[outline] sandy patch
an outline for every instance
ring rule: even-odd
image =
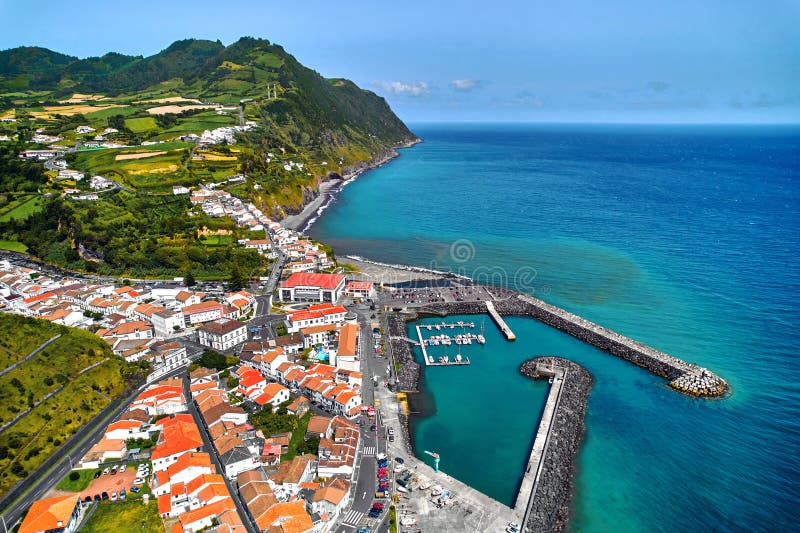
[[[184,111],[200,109],[215,109],[218,107],[215,105],[189,105],[185,106],[171,105],[161,106],[147,109],[147,112],[152,115],[157,115],[171,113],[179,113]]]
[[[111,108],[127,107],[125,105],[117,104],[91,105],[85,105],[46,106],[43,111],[33,111],[29,113],[36,118],[45,119],[45,120],[53,118],[53,115],[58,114],[69,116],[81,113],[86,114]]]
[[[140,159],[152,157],[166,154],[168,152],[162,151],[157,151],[153,152],[144,152],[132,153],[120,154],[115,157],[115,161],[129,160]]]
[[[211,230],[204,226],[198,233],[203,236],[220,235],[228,235],[233,234],[231,230],[220,229],[216,230]]]
[[[59,103],[66,104],[70,104],[81,103],[90,100],[94,101],[103,99],[104,97],[103,95],[83,94],[79,93],[75,93],[69,99],[65,100],[59,101]]]
[[[147,168],[138,170],[127,170],[128,174],[135,175],[142,175],[164,173],[174,172],[178,170],[178,165],[174,164],[170,164],[168,165],[151,168]]]
[[[205,160],[210,161],[236,161],[237,157],[233,156],[229,156],[214,154],[203,153],[197,155],[202,155]]]
[[[199,104],[203,103],[200,100],[181,97],[178,96],[174,97],[167,97],[158,99],[144,100],[135,103],[166,103],[185,102],[189,102]]]

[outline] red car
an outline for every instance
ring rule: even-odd
[[[382,509],[384,508],[384,504],[379,502],[375,502],[372,507],[372,508],[377,509]]]

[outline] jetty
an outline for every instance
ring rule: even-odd
[[[441,324],[431,325],[416,325],[415,328],[417,333],[418,341],[414,341],[404,337],[399,338],[395,336],[389,338],[407,341],[416,344],[421,347],[424,362],[426,366],[449,366],[470,365],[469,357],[465,357],[456,359],[450,360],[449,357],[442,357],[436,358],[428,354],[426,347],[428,341],[423,337],[422,330],[424,328],[430,331],[434,328],[437,330],[446,329],[453,329],[456,327],[474,327],[474,323],[456,323],[450,324],[443,322]]]
[[[516,339],[516,336],[495,308],[494,304],[490,301],[486,301],[486,307],[489,313],[492,318],[509,341],[512,341]]]

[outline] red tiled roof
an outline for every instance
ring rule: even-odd
[[[345,275],[337,274],[313,273],[296,273],[291,275],[288,279],[281,283],[281,287],[286,288],[293,288],[299,286],[305,286],[318,287],[324,289],[334,289],[345,279]]]

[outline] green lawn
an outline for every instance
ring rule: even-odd
[[[202,237],[200,242],[205,246],[211,247],[226,246],[233,243],[234,239],[233,235],[211,235]]]
[[[152,499],[146,506],[139,500],[111,502],[107,501],[99,504],[90,518],[81,528],[81,533],[107,533],[113,529],[114,533],[160,533],[164,531],[164,527],[158,513],[156,500]]]
[[[79,492],[86,489],[94,478],[95,469],[81,469],[79,470],[72,470],[65,477],[56,487],[58,489],[73,492]],[[71,477],[74,473],[78,473],[78,479],[72,481]]]
[[[120,115],[127,116],[136,113],[142,108],[134,106],[128,106],[124,107],[118,107],[103,109],[93,112],[83,114],[89,121],[104,120],[111,116]]]
[[[0,240],[0,249],[18,252],[26,253],[28,249],[26,245],[20,242],[3,240]]]
[[[305,435],[307,431],[307,427],[313,413],[309,410],[303,417],[299,419],[299,423],[297,428],[293,432],[290,440],[289,447],[286,453],[282,455],[282,461],[290,460],[298,455],[297,449],[299,445],[305,441]]]
[[[23,195],[15,199],[7,205],[0,209],[0,222],[5,222],[13,218],[17,220],[24,220],[34,213],[41,209],[42,205],[42,200],[41,196],[32,194],[33,195]]]
[[[125,124],[129,129],[135,133],[141,133],[150,131],[154,131],[158,129],[154,117],[142,117],[140,118],[136,118],[126,119]]]

